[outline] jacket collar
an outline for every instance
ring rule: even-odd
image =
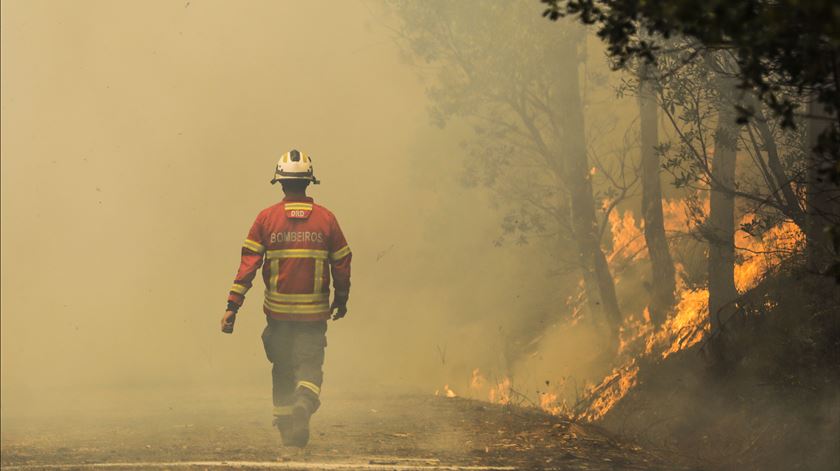
[[[302,197],[304,198],[296,197],[292,198],[288,197],[284,197],[283,202],[304,202],[313,203],[314,199],[311,197]]]

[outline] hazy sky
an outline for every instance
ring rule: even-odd
[[[2,3],[2,406],[4,415],[119,400],[127,391],[248,389],[269,395],[268,367],[258,335],[264,325],[260,281],[247,300],[233,336],[222,336],[218,324],[238,262],[240,245],[257,212],[281,199],[280,189],[268,183],[279,155],[293,147],[312,154],[321,184],[310,193],[336,214],[353,250],[353,286],[348,319],[330,324],[325,389],[365,389],[375,384],[428,390],[455,374],[466,379],[477,358],[492,359],[499,325],[487,319],[502,311],[509,314],[537,289],[529,277],[545,273],[539,257],[522,258],[535,248],[493,249],[499,223],[484,191],[462,189],[457,182],[461,166],[458,129],[442,132],[429,126],[424,88],[413,68],[403,61],[375,5],[362,2],[192,1],[179,2],[9,1]],[[441,364],[438,347],[447,349],[447,366]]]

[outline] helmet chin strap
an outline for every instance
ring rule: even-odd
[[[314,177],[310,180],[309,180],[313,185],[317,185],[321,183],[320,180],[319,180],[313,176]],[[281,179],[273,178],[270,182],[272,185],[278,182],[283,181]]]

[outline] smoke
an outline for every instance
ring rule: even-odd
[[[259,288],[248,297],[232,336],[222,336],[217,325],[238,263],[240,245],[257,212],[281,199],[280,189],[267,184],[277,157],[294,146],[312,154],[321,184],[310,193],[337,215],[355,255],[349,317],[329,326],[325,392],[390,390],[431,392],[448,380],[463,378],[476,366],[505,369],[504,336],[520,315],[540,304],[552,281],[545,276],[550,266],[538,246],[494,248],[500,220],[485,189],[464,189],[459,182],[464,164],[458,143],[467,131],[455,127],[442,133],[429,125],[424,88],[415,71],[400,60],[400,51],[364,3],[251,2],[232,9],[229,3],[193,0],[188,2],[3,2],[2,13],[2,409],[3,417],[103,409],[156,407],[174,397],[200,398],[209,394],[269,396],[269,371],[258,336],[264,325]]]

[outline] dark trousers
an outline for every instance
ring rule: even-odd
[[[319,394],[323,379],[322,367],[324,360],[327,325],[326,321],[286,321],[267,318],[267,325],[262,334],[262,338],[267,358],[272,364],[272,375],[274,416],[290,416],[293,404],[299,400],[304,402],[311,414],[320,406]]]

